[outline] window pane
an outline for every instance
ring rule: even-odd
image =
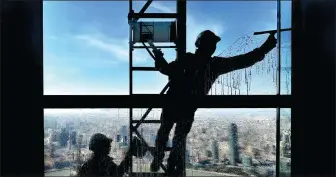
[[[280,117],[281,117],[280,122],[281,136],[280,147],[280,177],[290,177],[291,175],[291,109],[289,108],[282,108],[280,114],[281,114]]]
[[[186,49],[190,52],[194,52],[196,48],[193,43],[201,31],[208,29],[213,31],[223,39],[217,45],[217,50],[213,56],[229,57],[246,53],[262,45],[267,38],[269,34],[259,35],[253,35],[253,32],[257,32],[277,29],[277,1],[258,1],[252,2],[248,1],[242,2],[210,2],[194,1],[188,3],[188,11],[190,14],[187,18],[187,38],[188,44]],[[213,95],[274,95],[277,91],[277,69],[278,63],[277,50],[275,49],[268,53],[263,61],[245,69],[230,72],[219,77],[208,94]],[[197,11],[211,9],[211,11],[200,14],[196,14]],[[203,23],[196,23],[201,20]],[[204,21],[209,21],[205,24],[203,24]],[[211,14],[211,18],[206,16]]]
[[[284,1],[281,1],[281,28],[291,28],[292,12],[292,0],[288,0]]]
[[[268,175],[275,176],[276,144],[276,118],[276,109],[198,109],[195,116],[195,120],[187,139],[187,155],[186,160],[187,176],[210,176],[241,175],[252,174],[257,176]],[[138,129],[150,146],[153,146],[156,138],[159,124],[142,124]],[[141,160],[134,161],[134,170],[138,172],[149,172],[151,162],[153,158],[149,153]],[[145,120],[160,120],[161,109],[155,109]],[[146,109],[135,109],[133,114],[137,120],[145,113]],[[169,135],[168,146],[172,146],[175,129],[174,125]],[[232,154],[236,149],[237,155],[236,164],[231,164]],[[238,144],[231,143],[232,137],[236,137]],[[164,160],[165,165],[170,152],[166,152]],[[235,132],[230,131],[233,125],[237,127]],[[163,172],[162,168],[160,171]]]
[[[188,148],[192,155],[190,159],[192,166],[189,172],[189,176],[203,176],[210,171],[219,172],[218,176],[222,176],[226,174],[234,174],[242,176],[249,174],[260,176],[266,175],[275,176],[276,142],[276,123],[275,119],[276,113],[276,109],[200,109],[197,113],[196,119],[188,139]],[[211,143],[205,143],[208,139]],[[232,143],[234,139],[238,143]],[[205,151],[212,152],[207,154]],[[233,160],[236,155],[236,161]]]
[[[168,82],[168,77],[159,73],[160,72],[152,71],[136,71],[138,72],[133,72],[133,94],[159,94],[163,89]]]
[[[275,119],[276,109],[242,109],[198,109],[195,115],[195,120],[187,139],[187,176],[196,176],[215,175],[222,176],[226,174],[236,175],[253,174],[257,176],[269,174],[268,175],[274,176],[275,170],[275,153],[276,137],[275,133],[276,123]],[[102,133],[109,137],[114,138],[111,147],[110,156],[114,158],[114,162],[118,165],[123,158],[129,146],[129,128],[128,109],[45,109],[44,127],[45,135],[44,147],[45,151],[45,172],[46,176],[58,176],[75,174],[77,166],[92,156],[88,146],[91,136],[95,133]],[[154,144],[160,124],[141,124],[138,130],[149,146],[154,146]],[[148,152],[141,159],[133,157],[133,170],[136,172],[149,172],[149,165],[154,157]],[[145,120],[159,120],[161,109],[155,109]],[[136,120],[143,115],[146,109],[135,109],[133,113]],[[173,144],[174,126],[170,133],[167,145],[170,148]],[[282,131],[288,128],[288,123],[281,122]],[[288,118],[288,112],[281,112],[282,118]],[[169,154],[167,151],[163,162],[165,165]],[[235,165],[233,159],[235,159]]]
[[[292,79],[291,81],[292,71],[291,73],[292,69],[291,47],[291,31],[281,32],[281,57],[280,55],[281,61],[281,75],[280,82],[281,80],[280,86],[280,90],[282,95],[290,95],[291,93],[291,85]]]
[[[115,157],[118,164],[118,158],[123,157],[123,151],[119,149],[116,149],[120,142],[127,144],[129,119],[128,116],[129,109],[44,109],[44,148],[45,176],[70,176],[70,174],[76,174],[78,165],[82,164],[86,160],[92,155],[89,149],[89,142],[92,135],[96,133],[102,133],[111,138],[113,138],[112,147],[110,152],[110,156]],[[119,147],[123,147],[122,143]]]
[[[44,2],[44,94],[53,95],[69,95],[73,94],[82,95],[128,94],[129,86],[129,50],[128,41],[129,26],[127,21],[128,7],[128,2]],[[194,44],[197,37],[200,32],[207,29],[211,30],[223,39],[218,44],[214,56],[221,56],[225,57],[238,55],[248,52],[261,45],[266,40],[267,35],[254,36],[253,32],[276,29],[276,1],[236,2],[209,2],[194,1],[188,2],[187,27],[187,51],[194,53],[196,48]],[[209,92],[210,95],[245,95],[276,94],[276,74],[277,56],[275,50],[269,53],[263,61],[251,67],[223,75],[219,77]],[[154,66],[153,60],[144,49],[136,49],[133,54],[134,66]],[[176,12],[176,2],[155,2],[149,7],[148,12]],[[290,21],[290,2],[282,2],[282,28],[286,28]],[[175,51],[171,49],[163,49],[167,61],[175,60]],[[156,93],[158,89],[147,88],[143,90],[141,85],[135,85],[134,89],[139,86],[140,93]],[[133,7],[136,11],[142,8],[144,2],[135,2]],[[157,83],[149,81],[151,85],[161,86],[161,80],[167,81],[166,77],[162,76]],[[140,19],[144,21],[162,21],[162,19]],[[148,77],[142,79],[146,84],[146,79],[152,80]],[[201,9],[204,13],[198,13]]]
[[[43,8],[44,68],[44,95],[112,95],[128,94],[129,81],[128,34],[129,25],[127,21],[128,5],[127,1],[92,2],[88,1],[56,1],[43,1]]]

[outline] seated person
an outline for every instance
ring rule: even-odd
[[[85,162],[79,170],[78,176],[106,176],[119,177],[123,176],[126,171],[127,171],[129,167],[129,163],[128,158],[133,155],[137,157],[143,157],[147,151],[146,148],[142,148],[141,144],[139,139],[134,138],[131,144],[132,147],[134,147],[132,153],[129,149],[125,157],[122,161],[119,166],[114,163],[112,158],[108,155],[111,149],[111,143],[113,140],[100,133],[97,133],[92,136],[90,140],[89,148],[93,153],[92,157]]]

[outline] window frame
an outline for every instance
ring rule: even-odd
[[[155,94],[143,94],[121,95],[43,95],[44,109],[55,108],[64,108],[68,109],[83,108],[125,108],[161,108],[172,102],[178,103],[181,100],[188,100],[188,102],[199,108],[277,108],[277,125],[276,129],[277,133],[276,138],[277,145],[276,176],[279,176],[280,167],[279,150],[278,145],[280,141],[280,108],[288,108],[292,109],[294,101],[292,91],[290,95],[281,94],[281,87],[279,84],[278,93],[277,95],[208,95],[196,98],[192,97],[189,97],[185,99],[181,98],[170,98],[165,95]],[[291,83],[294,82],[291,76]],[[292,62],[294,61],[292,56],[291,58]],[[280,0],[276,0],[279,4]],[[281,24],[278,20],[278,25]],[[278,47],[281,48],[281,43]],[[132,84],[129,88],[132,89]],[[293,13],[291,15],[293,20]],[[290,10],[293,12],[293,8]],[[281,34],[277,35],[281,37]],[[278,16],[277,18],[282,18]],[[280,61],[280,56],[278,60]]]

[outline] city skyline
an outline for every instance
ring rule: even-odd
[[[233,167],[227,166],[225,159],[230,159],[230,149],[234,147],[239,150],[239,156],[238,163],[246,165],[253,164],[254,168],[259,165],[264,174],[267,169],[274,171],[275,167],[275,133],[276,123],[275,119],[266,119],[261,122],[257,119],[253,118],[245,118],[244,121],[236,121],[229,119],[214,120],[216,124],[210,119],[202,120],[195,120],[194,125],[188,137],[187,144],[187,150],[191,152],[189,158],[191,165],[188,170],[203,168],[208,169],[205,171],[215,171],[221,168],[221,172],[227,171],[227,168],[237,168],[240,166]],[[45,124],[45,157],[47,158],[46,165],[55,164],[57,169],[62,168],[70,164],[76,164],[76,161],[70,160],[79,155],[75,155],[78,151],[75,144],[68,141],[67,145],[60,146],[54,143],[50,147],[48,138],[52,135],[56,135],[51,141],[58,141],[56,137],[61,135],[60,133],[66,129],[76,132],[77,137],[82,136],[84,141],[82,151],[84,160],[89,157],[91,153],[88,149],[87,144],[90,137],[95,133],[102,133],[114,139],[110,155],[118,161],[122,158],[125,151],[125,145],[124,141],[116,141],[116,136],[125,134],[124,127],[128,128],[128,124],[121,123],[122,121],[107,119],[90,119],[91,121],[87,121],[88,119],[76,119],[66,118],[64,123],[49,122],[53,119],[48,119],[46,115]],[[153,133],[156,133],[158,126],[157,124],[144,125],[139,126],[139,131],[143,132],[143,138],[153,147]],[[238,143],[234,146],[230,142],[230,124],[237,124]],[[145,170],[150,162],[152,157],[148,153],[143,159],[134,161],[135,165],[142,166],[136,169]],[[290,126],[290,121],[282,122],[282,131],[287,131]],[[213,143],[208,142],[218,142],[218,155]],[[224,166],[215,167],[210,164],[223,164]],[[290,141],[289,144],[281,147],[290,148]],[[218,157],[218,161],[213,161],[214,156]],[[71,138],[68,134],[62,135]],[[228,172],[231,174],[236,174],[236,172]],[[57,122],[62,119],[54,119]],[[203,165],[210,163],[208,167]],[[273,166],[267,166],[270,162]],[[48,156],[49,153],[55,154]],[[253,158],[249,161],[249,157]],[[264,168],[262,164],[266,165]]]
[[[276,114],[276,108],[252,108],[254,109],[248,108],[199,108],[194,115],[196,119],[204,117],[224,117],[222,116],[228,117],[232,116],[240,118],[256,116],[275,118]],[[129,108],[112,108],[110,109],[44,109],[44,115],[47,116],[57,117],[68,116],[80,117],[82,115],[89,117],[112,118],[112,119],[117,118],[128,118],[126,119],[128,122],[129,114]],[[153,109],[149,114],[148,119],[158,119],[161,113],[161,109]],[[144,114],[147,108],[141,109],[136,109],[136,107],[133,111],[133,115],[137,120],[143,114]],[[290,113],[291,108],[280,108],[281,116],[290,117],[291,111]]]

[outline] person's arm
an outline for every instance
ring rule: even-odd
[[[176,71],[178,67],[178,63],[177,61],[173,61],[168,64],[162,65],[158,64],[160,63],[155,62],[155,66],[159,71],[161,73],[165,75],[170,76],[175,72],[173,71]]]
[[[183,71],[183,70],[185,67],[187,59],[185,58],[188,58],[187,53],[186,56],[178,60],[175,60],[169,63],[161,62],[166,60],[163,58],[163,54],[160,50],[154,52],[153,50],[153,54],[154,53],[156,58],[162,58],[155,61],[155,69],[156,67],[159,71],[161,73],[170,77],[178,76],[180,72],[178,71]]]
[[[264,59],[265,55],[269,52],[274,48],[276,44],[276,40],[273,35],[270,35],[270,36],[264,44],[259,48],[257,48],[252,51],[245,54],[227,58],[219,57],[214,57],[215,59],[212,65],[212,70],[220,75],[223,74],[233,71],[246,68],[251,66],[260,61]]]
[[[240,55],[232,57],[227,58],[219,57],[215,57],[215,59],[212,65],[212,70],[220,75],[223,74],[233,71],[249,67],[262,60],[264,60],[263,59],[265,55],[263,52],[261,52],[259,48],[245,54]]]
[[[122,161],[117,168],[117,173],[118,177],[124,176],[122,175],[128,170],[129,166],[129,159],[131,155],[130,151],[129,153],[128,151],[125,157]]]
[[[87,176],[87,168],[86,164],[84,164],[80,167],[79,168],[77,174],[78,177],[82,177]]]

